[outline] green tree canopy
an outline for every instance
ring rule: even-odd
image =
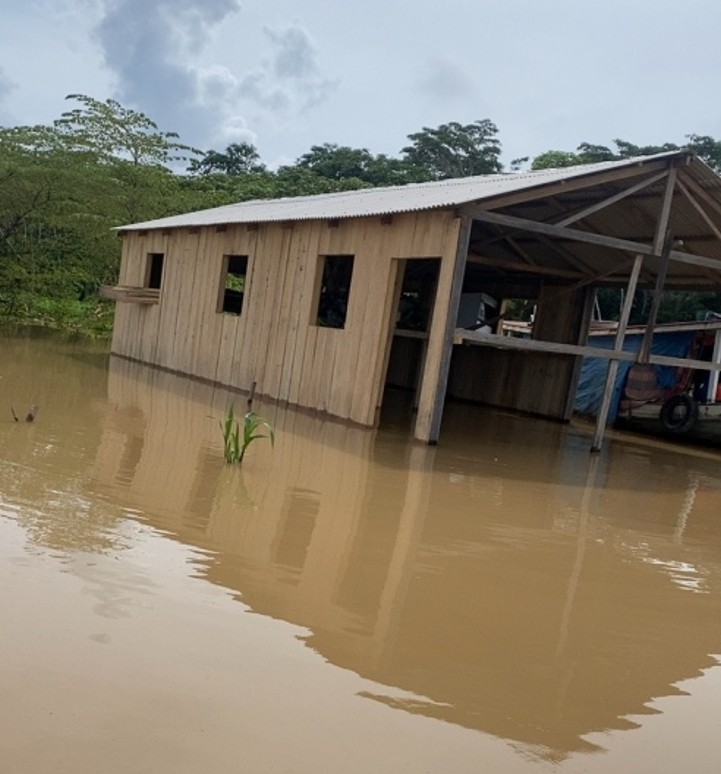
[[[262,172],[266,169],[255,146],[250,143],[234,143],[227,146],[224,152],[213,150],[207,151],[201,159],[192,159],[188,168],[189,173],[202,176],[211,174],[240,175]]]
[[[607,146],[584,142],[579,145],[575,152],[552,150],[540,154],[532,160],[531,166],[533,170],[619,160],[679,150],[687,150],[696,154],[717,172],[721,171],[721,142],[709,136],[691,134],[686,136],[687,142],[682,145],[670,142],[659,145],[638,145],[619,138],[613,140],[616,151]]]
[[[401,152],[408,163],[426,172],[429,179],[442,179],[496,173],[503,169],[500,160],[501,146],[496,125],[487,118],[465,125],[455,122],[440,125],[436,128],[423,127],[422,131],[408,135],[411,144],[403,148]]]
[[[200,152],[180,142],[178,133],[160,131],[157,124],[145,114],[123,106],[113,99],[100,100],[81,94],[70,94],[66,98],[80,103],[80,107],[65,112],[55,122],[55,128],[64,138],[69,149],[94,153],[100,160],[109,161],[120,159],[127,160],[136,165],[166,165]]]
[[[357,181],[357,186],[365,185],[378,186],[398,185],[428,179],[429,175],[426,171],[419,169],[406,161],[381,154],[375,155],[365,148],[355,148],[329,143],[315,145],[297,160],[296,167],[307,169],[324,178],[337,181]]]

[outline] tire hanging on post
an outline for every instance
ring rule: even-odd
[[[666,430],[676,433],[685,433],[691,430],[697,421],[699,413],[699,408],[697,403],[691,396],[686,393],[681,393],[671,397],[662,405],[659,416],[661,423]]]

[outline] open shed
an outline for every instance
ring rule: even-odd
[[[445,398],[451,396],[563,420],[570,419],[581,356],[593,353],[608,358],[611,366],[631,356],[652,364],[659,359],[643,350],[636,356],[622,350],[623,334],[636,287],[656,289],[648,332],[651,338],[658,301],[663,288],[721,290],[721,178],[698,158],[682,151],[653,156],[563,169],[495,175],[307,197],[246,202],[120,227],[123,247],[119,284],[103,292],[119,302],[111,347],[115,354],[242,390],[255,383],[258,394],[369,426],[376,424],[387,382],[416,390],[416,438],[432,443],[438,441]],[[615,349],[600,354],[586,343],[596,287],[617,284],[628,289]],[[532,339],[519,339],[498,335],[495,325],[508,298],[533,301],[536,311]],[[596,445],[607,418],[601,411]]]

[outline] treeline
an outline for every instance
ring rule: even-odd
[[[106,332],[111,322],[112,305],[98,302],[97,288],[116,281],[121,245],[111,228],[118,225],[250,199],[315,194],[373,186],[384,186],[502,172],[501,147],[497,128],[488,118],[465,125],[453,122],[411,133],[397,157],[329,143],[313,146],[293,164],[269,170],[252,144],[235,143],[222,150],[201,151],[184,144],[176,133],[161,131],[152,119],[113,100],[102,101],[83,95],[70,95],[73,106],[49,126],[0,127],[0,315]],[[583,143],[573,152],[551,150],[534,158],[515,159],[510,171],[529,166],[534,169],[618,159],[676,149],[677,145],[639,146],[617,139],[614,148]],[[721,169],[721,141],[691,134],[686,145],[716,169]]]

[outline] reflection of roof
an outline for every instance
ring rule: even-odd
[[[497,174],[380,188],[371,188],[320,195],[249,201],[123,226],[119,230],[125,230],[204,226],[223,224],[345,218],[392,214],[450,207],[485,200],[512,193],[623,168],[641,166],[646,163],[681,155],[679,151],[632,159],[521,173]],[[692,157],[697,178],[706,187],[713,183],[721,187],[718,177],[699,159]]]

